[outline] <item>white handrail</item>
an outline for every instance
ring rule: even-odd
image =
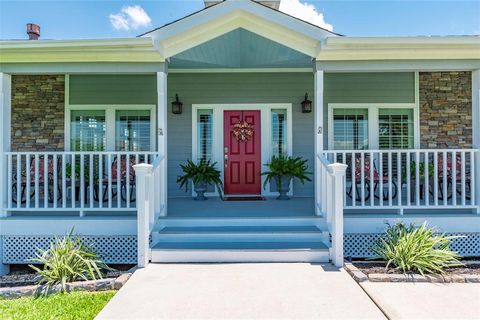
[[[86,212],[99,211],[134,211],[136,207],[135,194],[135,175],[132,166],[141,162],[151,163],[158,154],[157,152],[113,152],[107,151],[97,152],[93,151],[49,152],[7,152],[1,155],[6,163],[6,176],[7,194],[5,211],[10,212],[20,211],[29,212],[78,212],[82,217]]]
[[[326,219],[328,228],[332,238],[331,250],[330,255],[332,262],[339,267],[343,266],[343,230],[344,178],[347,168],[346,164],[332,163],[323,155],[317,154],[316,161],[318,161],[319,174],[319,178],[321,182],[321,190],[317,194],[316,205],[320,210],[322,214]]]
[[[149,237],[159,216],[165,215],[166,201],[165,193],[162,189],[162,178],[165,173],[163,162],[166,158],[162,155],[158,155],[151,164],[143,163],[133,166],[136,174],[137,221],[137,241],[138,263],[138,267],[144,267],[149,264],[150,256],[150,252]]]
[[[479,149],[399,149],[395,150],[334,150],[322,151],[326,158],[331,162],[340,162],[349,166],[345,180],[345,208],[352,209],[396,209],[400,215],[407,209],[453,208],[458,209],[475,209],[480,213],[480,197],[477,191],[480,183],[475,176],[478,165],[475,155],[480,153]]]

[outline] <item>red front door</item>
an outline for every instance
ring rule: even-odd
[[[224,184],[225,194],[230,195],[257,195],[261,194],[261,134],[260,111],[256,110],[254,111],[224,111]],[[238,124],[244,123],[249,124],[241,131]]]

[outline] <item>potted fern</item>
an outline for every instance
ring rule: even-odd
[[[178,178],[176,182],[180,183],[180,188],[185,186],[185,190],[188,191],[188,185],[189,181],[192,181],[194,185],[194,190],[197,195],[193,200],[202,201],[207,200],[204,194],[207,190],[208,185],[215,185],[220,196],[222,196],[223,188],[220,171],[216,169],[216,162],[212,164],[210,160],[202,160],[197,164],[190,160],[189,159],[185,165],[180,165],[184,174],[184,175]]]
[[[306,181],[312,181],[307,175],[312,174],[306,170],[308,170],[307,160],[306,160],[301,157],[293,157],[281,155],[277,156],[273,156],[267,165],[269,170],[261,174],[266,176],[264,187],[272,181],[276,182],[278,192],[279,192],[278,200],[289,200],[287,194],[290,189],[290,184],[293,178],[297,178],[302,184]]]

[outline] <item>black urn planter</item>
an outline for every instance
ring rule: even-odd
[[[207,183],[206,183],[202,181],[194,184],[194,191],[195,191],[197,195],[194,199],[196,201],[204,201],[209,199],[204,195],[207,190]]]
[[[276,182],[279,195],[276,199],[279,200],[290,200],[290,197],[287,196],[287,194],[290,190],[290,186],[292,178],[292,176],[277,176],[275,179]]]

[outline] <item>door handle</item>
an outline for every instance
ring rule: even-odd
[[[226,168],[228,165],[228,147],[225,147],[224,150],[224,162]]]

